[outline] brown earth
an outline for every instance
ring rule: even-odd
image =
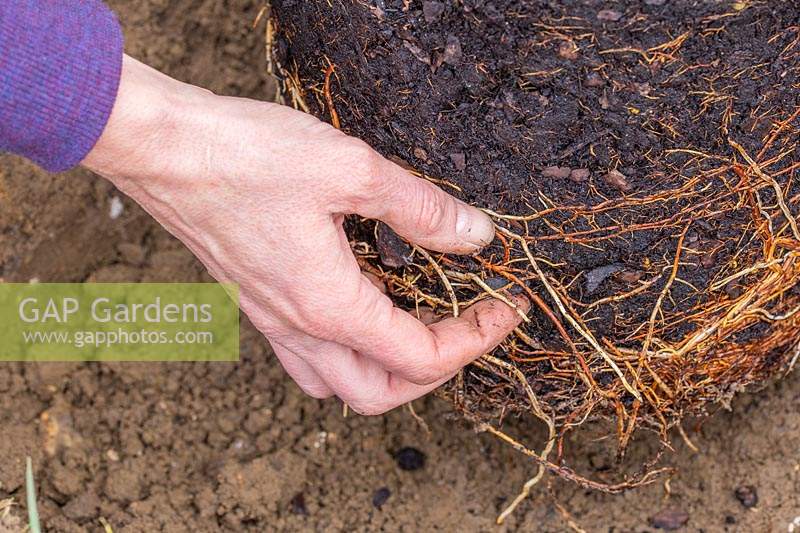
[[[92,364],[0,365],[0,500],[23,501],[24,456],[34,457],[43,521],[49,531],[102,531],[101,516],[117,531],[366,530],[492,530],[495,515],[534,471],[533,466],[494,437],[477,435],[451,415],[449,405],[431,398],[416,402],[416,409],[432,429],[429,436],[405,410],[374,418],[344,417],[336,401],[320,402],[307,398],[289,381],[257,332],[246,323],[242,331],[242,361],[237,364]],[[703,422],[683,424],[700,453],[693,453],[678,435],[671,435],[675,450],[666,461],[678,469],[668,485],[654,485],[617,496],[589,492],[557,479],[540,486],[504,527],[516,530],[569,531],[569,519],[587,531],[652,531],[649,520],[663,509],[683,510],[690,516],[683,531],[785,531],[800,511],[800,413],[800,378],[794,375],[760,393],[737,397],[731,408]],[[81,170],[53,177],[16,158],[4,155],[0,162],[0,275],[4,280],[191,281],[209,279],[197,261],[138,208],[103,181]],[[262,39],[249,28],[261,4],[247,2],[135,0],[111,2],[124,23],[128,52],[175,76],[229,94],[268,99],[275,89],[263,72]],[[589,427],[568,436],[565,461],[579,472],[602,478],[609,473],[615,443],[591,438],[603,428]],[[633,444],[625,461],[635,465],[650,458],[660,446],[655,435],[642,434]],[[545,433],[532,422],[509,422],[506,430],[533,444],[541,442]],[[401,470],[395,455],[408,446],[425,454],[424,466],[414,471]],[[759,503],[747,510],[733,492],[750,484],[758,490]],[[125,203],[122,217],[109,219],[110,205],[115,195]],[[401,464],[414,467],[416,454],[405,452]]]

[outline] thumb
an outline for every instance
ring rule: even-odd
[[[417,245],[440,252],[471,253],[487,245],[494,239],[495,231],[492,221],[485,213],[451,196],[425,179],[415,177],[396,164],[376,155],[377,162],[370,167],[375,174],[370,181],[371,185],[369,193],[361,196],[355,208],[357,214],[385,222],[398,234]]]

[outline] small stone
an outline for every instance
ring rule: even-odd
[[[591,172],[587,169],[575,169],[570,172],[569,177],[570,180],[577,183],[582,183],[587,181],[591,175]]]
[[[606,10],[602,10],[597,13],[598,20],[608,22],[615,22],[620,20],[624,16],[620,12],[613,10],[608,9]]]
[[[303,492],[299,492],[291,499],[290,504],[290,510],[294,515],[308,516],[308,510],[306,505],[304,493]]]
[[[423,1],[423,14],[426,22],[430,24],[437,21],[441,16],[445,10],[445,6],[443,2],[433,1]]]
[[[543,169],[541,173],[543,177],[548,178],[564,179],[568,178],[571,174],[572,169],[565,167],[551,166]]]
[[[600,105],[603,110],[607,110],[611,107],[611,103],[607,95],[603,94],[599,99],[598,101]]]
[[[451,153],[450,156],[451,161],[456,169],[456,170],[461,171],[466,170],[466,157],[464,153],[459,152],[457,153]]]
[[[578,47],[572,41],[566,40],[559,44],[557,53],[561,58],[573,61],[577,60],[579,57]]]
[[[416,158],[422,161],[427,161],[428,159],[428,155],[426,151],[422,148],[418,147],[413,148],[413,153]]]
[[[735,496],[740,503],[746,508],[751,508],[756,506],[759,500],[756,487],[749,485],[738,487],[735,491]]]
[[[391,495],[391,491],[386,487],[382,487],[374,492],[372,500],[372,504],[374,507],[379,509],[387,502]]]
[[[443,62],[449,65],[454,66],[460,63],[462,55],[462,49],[460,41],[455,35],[449,35],[447,38],[446,44],[444,49]]]
[[[612,170],[604,176],[604,180],[606,184],[624,193],[628,193],[632,190],[629,184],[625,175],[620,172],[616,170]]]
[[[650,525],[655,528],[670,531],[676,530],[682,527],[688,522],[690,517],[688,513],[681,509],[669,508],[661,511],[649,519]]]
[[[426,461],[426,455],[414,447],[404,447],[397,452],[394,457],[400,469],[406,471],[415,471],[423,468]]]

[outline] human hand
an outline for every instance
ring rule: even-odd
[[[270,342],[285,369],[305,392],[320,399],[336,395],[361,414],[378,414],[423,395],[453,376],[461,367],[495,347],[521,320],[512,308],[497,300],[485,300],[462,312],[461,316],[426,326],[396,306],[361,273],[342,227],[344,214],[355,214],[384,221],[402,236],[422,247],[444,252],[471,253],[493,240],[494,228],[487,216],[386,160],[363,143],[306,114],[279,105],[219,96],[173,80],[126,56],[119,95],[106,130],[83,164],[114,182],[192,250],[218,281],[239,283],[241,308]],[[514,303],[527,312],[530,303],[523,297],[514,297]]]

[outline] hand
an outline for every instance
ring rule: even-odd
[[[192,250],[218,281],[239,283],[241,308],[271,343],[285,369],[306,393],[321,399],[335,394],[359,413],[378,414],[423,395],[453,376],[464,365],[495,347],[520,321],[517,312],[498,300],[483,301],[455,317],[427,326],[396,306],[361,273],[342,227],[343,214],[356,214],[384,221],[402,236],[423,247],[443,252],[472,253],[494,239],[494,228],[487,216],[386,160],[361,141],[348,136],[309,115],[279,105],[218,96],[167,77],[126,56],[119,95],[106,130],[83,164],[114,182]],[[514,302],[527,311],[528,301],[519,296]]]

